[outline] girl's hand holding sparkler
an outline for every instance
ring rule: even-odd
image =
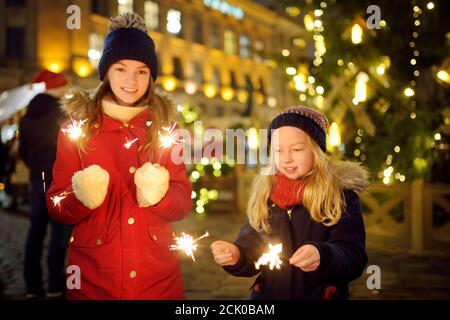
[[[92,165],[84,169],[75,173],[72,178],[72,185],[73,191],[77,199],[82,203],[89,209],[95,209],[99,207],[103,202],[106,196],[109,182],[109,173],[98,165]]]
[[[165,195],[169,187],[169,183],[170,177],[169,173],[166,168],[158,164],[154,164],[147,162],[141,167],[136,170],[135,174],[134,179],[136,186],[137,196],[137,200],[140,207],[145,207],[152,206],[160,202]]]
[[[299,268],[305,272],[311,272],[317,270],[320,264],[320,254],[318,250],[315,246],[310,244],[307,244],[300,247],[293,255],[288,262],[293,265]]]
[[[240,252],[238,247],[231,243],[219,240],[212,243],[210,247],[212,251],[215,262],[220,266],[224,267],[225,266],[231,266],[236,265],[239,260],[240,256]]]

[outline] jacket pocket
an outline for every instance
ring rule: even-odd
[[[170,250],[172,245],[176,245],[175,235],[170,224],[161,224],[160,225],[150,226],[147,227],[149,237],[152,244],[155,249],[165,249]]]
[[[101,247],[109,242],[108,237],[108,224],[99,224],[92,216],[88,218],[73,226],[72,233],[69,239],[69,246],[78,247],[84,247],[88,248]]]

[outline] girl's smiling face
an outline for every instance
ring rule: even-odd
[[[133,60],[120,60],[113,64],[108,71],[108,78],[110,82],[111,89],[118,103],[124,106],[131,106],[144,96],[148,88],[150,81],[150,70],[147,65],[139,61]]]
[[[271,144],[273,157],[276,168],[285,176],[291,179],[298,179],[306,175],[313,169],[314,163],[314,155],[310,145],[307,134],[302,130],[298,128],[289,126],[283,126],[273,131]]]

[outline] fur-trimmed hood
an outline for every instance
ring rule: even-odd
[[[94,94],[92,91],[80,90],[75,91],[71,92],[71,97],[63,99],[61,107],[62,110],[73,119],[84,119],[88,117],[88,105],[93,103],[93,98]]]
[[[333,166],[334,171],[343,190],[348,189],[348,190],[363,191],[366,189],[369,183],[369,174],[366,168],[364,168],[359,162],[348,161],[332,160],[329,164]]]

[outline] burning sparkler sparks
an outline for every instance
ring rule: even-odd
[[[58,206],[60,210],[61,209],[60,205],[62,200],[63,200],[70,194],[74,192],[69,192],[65,191],[61,193],[61,194],[53,196],[50,199],[52,200],[53,204],[55,207]]]
[[[72,94],[74,93],[68,92],[66,94],[65,92],[65,97],[66,99],[70,99],[73,98],[74,95]]]
[[[135,142],[139,139],[137,138],[134,139],[130,141],[126,140],[128,141],[124,144],[124,146],[126,149],[130,149],[130,148],[134,142]]]
[[[87,120],[87,119],[83,120],[72,120],[72,122],[67,128],[63,129],[61,129],[63,133],[67,134],[71,140],[76,140],[81,137],[85,135],[82,129],[82,127]]]
[[[162,132],[158,132],[160,139],[161,142],[160,147],[165,148],[171,147],[172,145],[176,145],[184,141],[183,139],[177,139],[177,135],[173,132],[174,128],[175,130],[176,122],[171,126],[173,127],[163,127],[162,129],[168,133],[162,134],[160,133]]]
[[[279,255],[282,251],[282,244],[280,243],[275,245],[269,244],[269,252],[264,253],[258,260],[255,264],[255,268],[259,270],[261,265],[269,265],[269,269],[271,270],[275,267],[276,269],[280,269],[280,264],[281,266],[282,262],[279,256]]]
[[[208,237],[209,235],[208,230],[205,234],[200,237],[196,239],[194,239],[191,235],[184,233],[182,233],[180,237],[175,237],[176,244],[174,245],[170,245],[170,250],[180,250],[184,251],[187,256],[190,256],[195,262],[194,252],[197,248],[198,244],[196,244],[196,242],[203,238]]]
[[[43,184],[43,190],[45,194],[46,191],[45,176],[45,172],[43,171],[41,172]]]

